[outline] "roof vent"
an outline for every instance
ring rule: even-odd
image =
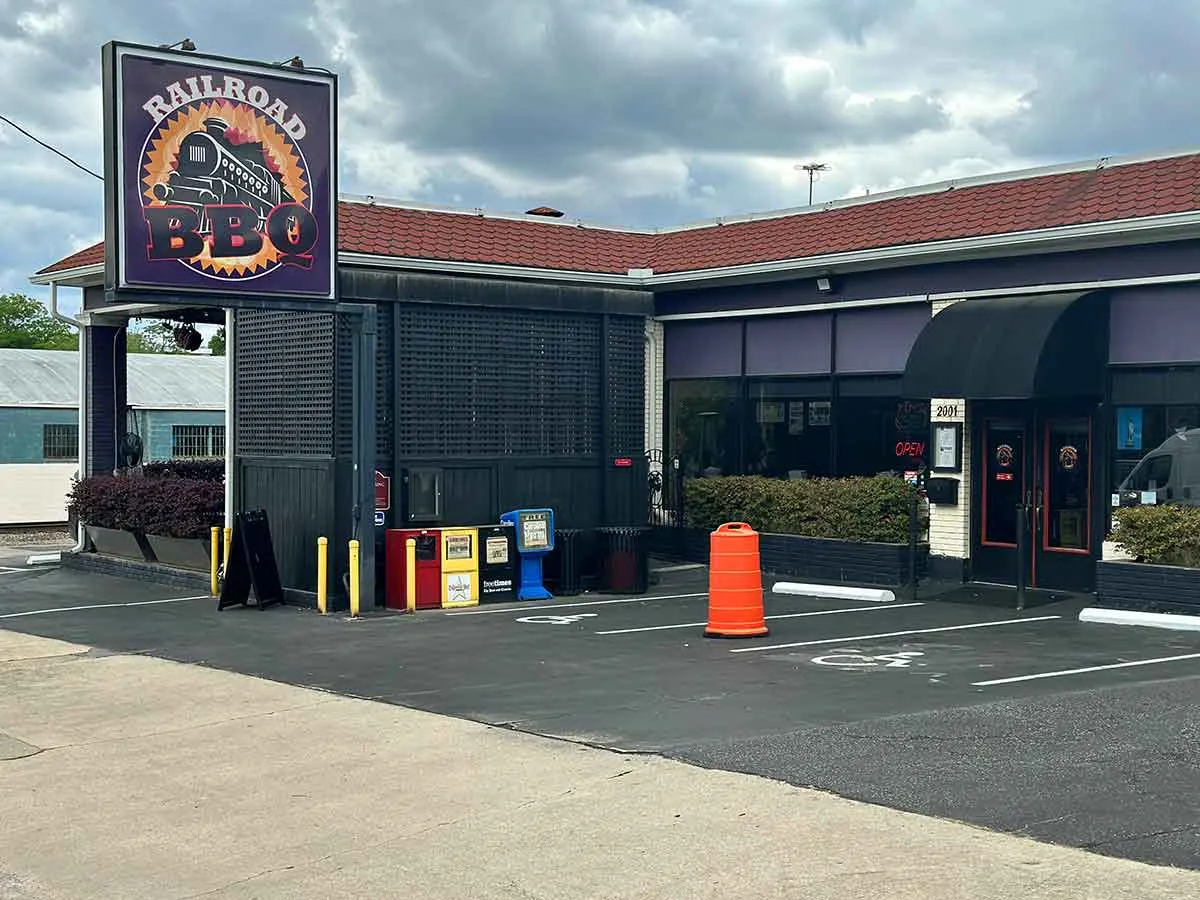
[[[562,211],[546,206],[540,206],[529,210],[524,214],[531,215],[558,218],[564,215]]]

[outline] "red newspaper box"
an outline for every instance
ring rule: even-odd
[[[416,609],[442,608],[442,587],[441,540],[440,529],[388,529],[385,536],[385,573],[386,585],[385,604],[387,608],[406,610],[407,570],[406,542],[410,537],[416,541]]]

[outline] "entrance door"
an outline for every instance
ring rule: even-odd
[[[1093,529],[1093,425],[1089,410],[1037,407],[1030,411],[1028,403],[1025,410],[980,410],[976,429],[974,474],[973,554],[972,569],[975,580],[1011,585],[1017,583],[1018,567],[1023,565],[1027,586],[1049,590],[1088,591],[1093,587],[1096,550]],[[1018,554],[1018,522],[1024,522],[1024,549]]]

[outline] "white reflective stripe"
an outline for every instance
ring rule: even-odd
[[[847,636],[836,638],[811,641],[739,648],[729,651],[734,653],[753,652],[809,646],[813,646],[876,639],[961,630],[1053,620],[1063,618],[1057,615],[1032,617],[998,621],[885,633]]]
[[[896,604],[882,607],[878,606],[832,610],[812,611],[764,616],[767,621],[772,620],[851,613],[865,613],[885,611],[923,605],[923,603]],[[594,632],[598,635],[612,635],[707,626],[707,621],[680,624],[664,625]]]
[[[1102,665],[999,679],[973,683],[973,686],[991,686],[1095,672],[1193,659],[1200,659],[1200,653],[1192,653],[1183,655]]]

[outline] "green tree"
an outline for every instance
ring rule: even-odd
[[[150,324],[135,328],[134,323],[131,321],[127,330],[126,338],[127,352],[133,353],[178,354],[186,352],[177,346],[175,342],[173,329],[170,323],[165,321],[154,321]]]
[[[54,318],[40,301],[23,294],[13,293],[0,295],[0,347],[7,348],[53,350],[75,350],[78,346],[78,331]]]
[[[208,348],[213,356],[225,356],[226,352],[226,332],[223,325],[208,341]]]

